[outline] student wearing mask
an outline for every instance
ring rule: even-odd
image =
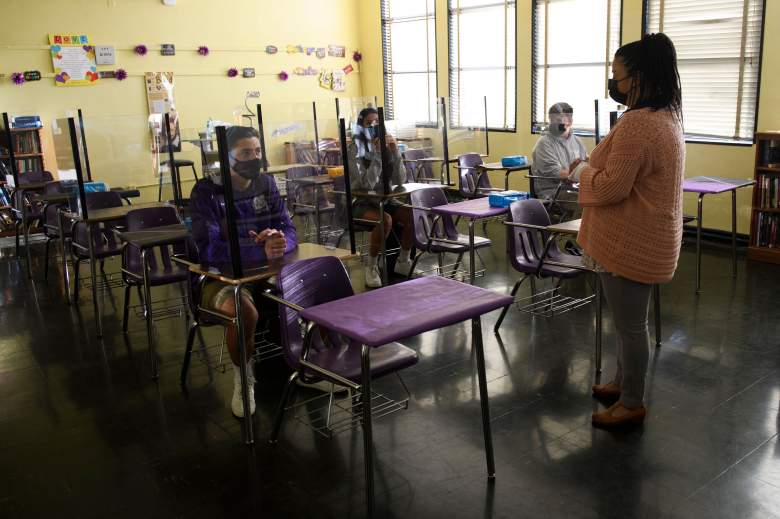
[[[587,154],[586,150],[579,138],[573,132],[573,108],[568,103],[560,102],[551,106],[548,111],[549,123],[549,130],[537,141],[532,154],[532,172],[533,176],[546,177],[550,179],[535,179],[535,186],[536,194],[540,199],[548,200],[553,197],[560,183],[568,178],[569,166],[576,159],[586,160]],[[579,216],[580,210],[577,206],[577,193],[566,190],[563,185],[556,199],[565,202],[564,207],[566,211],[573,210],[575,217]]]
[[[273,176],[260,174],[262,155],[258,131],[248,127],[234,126],[227,129],[228,147],[241,257],[246,264],[280,257],[297,246],[296,230],[285,208],[284,199],[280,196]],[[200,263],[217,265],[230,263],[224,192],[221,176],[218,172],[198,182],[192,190],[190,201],[194,240],[198,248]],[[226,343],[234,369],[234,391],[231,403],[232,412],[237,417],[243,417],[243,401],[241,391],[239,362],[246,362],[250,386],[250,412],[255,412],[253,385],[255,381],[251,361],[253,351],[255,327],[260,317],[251,293],[242,288],[241,303],[247,359],[240,359],[236,326],[227,326]],[[233,288],[209,278],[203,285],[200,305],[232,317],[236,316]]]
[[[383,188],[382,175],[382,161],[378,133],[378,111],[374,108],[370,107],[362,110],[359,115],[353,137],[348,149],[350,182],[352,190],[381,192]],[[378,256],[382,240],[387,239],[394,224],[399,223],[402,227],[400,238],[401,250],[393,271],[403,276],[408,276],[412,263],[410,256],[413,243],[412,211],[397,201],[391,200],[384,205],[384,226],[385,236],[380,236],[379,223],[375,226],[370,236],[368,263],[365,273],[365,282],[367,287],[374,288],[380,287],[382,283],[378,267]],[[396,186],[404,184],[406,175],[400,151],[394,137],[387,133],[386,141],[391,173],[391,185]],[[376,202],[358,198],[353,205],[353,218],[379,221],[379,207]]]
[[[593,415],[593,425],[608,427],[641,422],[645,419],[644,388],[649,355],[648,310],[652,285],[669,282],[673,277],[679,257],[682,234],[682,184],[684,176],[685,147],[682,123],[681,90],[674,45],[666,35],[660,33],[645,36],[618,49],[614,58],[608,87],[611,98],[629,107],[609,134],[592,152],[589,162],[574,161],[569,168],[570,178],[580,184],[579,201],[584,209],[578,241],[586,253],[582,261],[598,272],[618,336],[617,369],[610,383],[593,385],[593,395],[603,400],[618,401],[604,411]]]

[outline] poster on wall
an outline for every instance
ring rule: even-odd
[[[95,47],[90,44],[88,36],[81,34],[50,34],[49,39],[56,86],[81,86],[95,84],[99,78],[96,61]]]
[[[167,137],[162,130],[165,121],[164,114],[169,113],[172,147],[174,152],[181,152],[181,137],[179,127],[178,115],[175,107],[174,94],[174,77],[172,72],[145,72],[145,79],[149,116],[150,133],[154,136],[151,143],[154,160],[154,169],[155,175],[162,175],[164,168],[157,163],[157,155],[165,154],[159,161],[166,161],[169,150]]]

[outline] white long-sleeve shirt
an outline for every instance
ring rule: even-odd
[[[566,138],[545,134],[537,142],[533,150],[532,175],[537,176],[549,177],[551,180],[536,180],[535,185],[536,195],[543,199],[551,197],[561,180],[560,175],[561,171],[568,168],[575,159],[585,160],[587,152],[579,138],[573,134]]]

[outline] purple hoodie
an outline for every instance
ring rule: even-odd
[[[246,264],[264,261],[266,257],[263,244],[256,244],[248,231],[260,232],[266,229],[282,230],[287,242],[286,253],[298,247],[295,227],[286,210],[284,200],[278,190],[273,175],[261,174],[259,178],[253,180],[247,190],[243,191],[234,188],[234,198],[237,215],[237,227],[242,261]],[[196,183],[190,197],[193,236],[198,248],[200,262],[210,264],[221,264],[230,262],[230,254],[227,235],[224,191],[218,176],[212,176]]]

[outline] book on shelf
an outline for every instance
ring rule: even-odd
[[[760,247],[775,248],[780,247],[780,241],[778,241],[778,226],[780,226],[780,215],[777,214],[761,212],[758,216],[755,230],[756,234],[756,246]]]
[[[758,175],[757,182],[757,187],[758,191],[757,200],[759,208],[769,208],[773,209],[780,208],[780,175]]]

